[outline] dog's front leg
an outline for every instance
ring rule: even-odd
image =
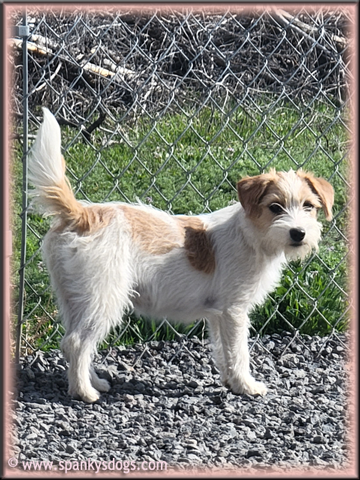
[[[221,336],[220,325],[222,318],[219,314],[216,316],[208,316],[207,320],[210,337],[212,346],[213,354],[217,368],[219,369],[221,382],[225,385],[228,385],[229,372],[228,371],[227,362],[224,353],[223,344]]]
[[[248,339],[250,322],[247,314],[242,312],[230,312],[223,313],[219,322],[221,338],[226,366],[226,383],[234,393],[240,394],[244,393],[254,395],[258,394],[265,395],[267,391],[265,384],[261,382],[257,382],[252,376],[250,372],[250,358],[248,346]]]

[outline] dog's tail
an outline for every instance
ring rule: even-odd
[[[39,129],[36,138],[29,155],[29,180],[35,188],[30,192],[33,199],[32,203],[35,209],[46,215],[56,215],[60,216],[68,223],[77,223],[83,214],[84,206],[76,200],[69,182],[65,175],[65,162],[61,152],[61,134],[60,127],[55,118],[48,109],[43,108],[44,118],[43,122]]]

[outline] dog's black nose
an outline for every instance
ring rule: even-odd
[[[304,229],[300,228],[292,228],[290,231],[290,236],[293,241],[298,243],[302,241],[304,238],[306,233]]]

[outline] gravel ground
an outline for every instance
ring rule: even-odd
[[[313,468],[341,470],[347,467],[349,462],[346,444],[346,433],[349,424],[347,408],[347,379],[345,367],[347,356],[347,336],[339,335],[327,339],[307,336],[298,337],[284,353],[285,348],[294,337],[286,334],[267,336],[262,341],[267,351],[258,344],[252,346],[252,366],[255,378],[266,382],[270,391],[264,398],[245,395],[235,395],[221,385],[217,368],[212,360],[210,343],[193,338],[178,342],[151,342],[126,348],[114,348],[98,355],[95,362],[99,375],[111,381],[112,387],[108,394],[103,394],[97,403],[90,405],[70,398],[67,394],[66,363],[59,350],[22,358],[17,395],[13,394],[15,427],[13,433],[11,452],[21,466],[25,460],[49,460],[60,466],[62,461],[77,461],[93,459],[100,461],[133,461],[134,468],[142,462],[167,461],[167,470],[196,468],[227,469],[241,469],[274,467],[284,469]]]

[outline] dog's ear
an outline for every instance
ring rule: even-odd
[[[246,213],[249,217],[254,216],[258,216],[260,212],[259,204],[262,198],[265,194],[268,187],[274,182],[276,178],[276,172],[272,172],[268,174],[264,174],[252,177],[246,177],[241,180],[237,183],[237,188],[238,196],[239,200],[243,207]]]
[[[332,209],[334,202],[334,190],[331,184],[322,178],[316,177],[311,173],[300,170],[296,173],[307,182],[311,189],[319,198],[323,208],[325,215],[326,220],[331,221],[332,217]]]

